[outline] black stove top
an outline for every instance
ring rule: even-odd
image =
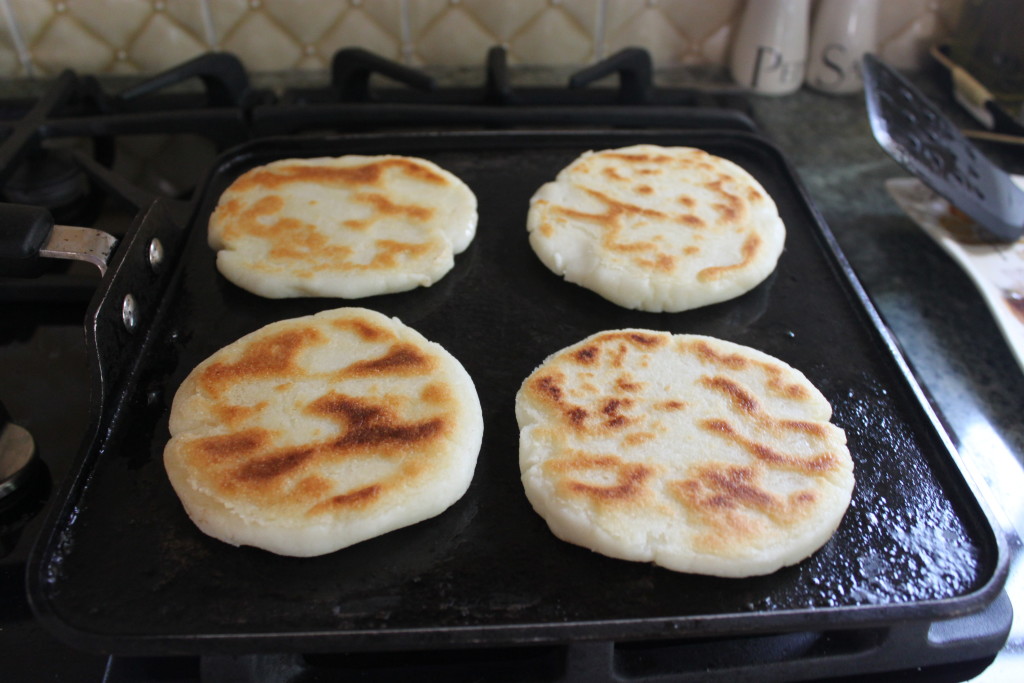
[[[245,141],[270,136],[409,129],[483,129],[540,126],[551,127],[709,128],[756,131],[745,98],[731,91],[654,88],[650,58],[641,50],[627,50],[573,76],[566,88],[517,88],[512,85],[502,49],[488,54],[483,85],[477,88],[438,88],[430,76],[360,50],[343,50],[335,56],[328,85],[274,93],[253,87],[239,61],[227,54],[207,55],[118,93],[108,93],[96,79],[65,72],[37,99],[0,101],[0,191],[5,202],[44,206],[58,223],[92,226],[124,238],[136,213],[160,195],[184,205],[218,154]],[[19,488],[0,502],[0,648],[8,680],[126,681],[145,680],[399,680],[414,672],[443,680],[695,680],[712,668],[748,661],[744,675],[756,678],[760,667],[791,661],[793,676],[805,680],[838,676],[813,657],[858,646],[853,641],[878,637],[876,631],[845,633],[795,633],[648,644],[574,643],[556,646],[383,654],[288,655],[269,653],[242,657],[110,658],[65,646],[36,623],[26,597],[25,574],[29,554],[60,484],[71,469],[91,416],[90,377],[83,327],[89,302],[101,281],[94,267],[78,262],[42,263],[37,278],[0,277],[0,400],[12,419],[34,437],[37,455]],[[953,665],[902,672],[900,680],[966,680],[982,670],[992,658],[986,655]],[[973,625],[985,634],[999,630],[1006,617],[1004,604],[996,604]],[[868,668],[899,669],[901,663],[888,661]]]

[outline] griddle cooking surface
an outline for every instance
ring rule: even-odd
[[[210,178],[157,330],[161,340],[144,360],[139,383],[121,398],[118,418],[70,493],[71,499],[33,569],[35,606],[49,626],[84,646],[133,653],[255,649],[259,647],[312,650],[407,648],[474,643],[507,644],[578,638],[650,638],[858,624],[949,615],[978,609],[994,597],[1002,568],[999,543],[860,295],[833,249],[832,242],[779,153],[757,137],[735,133],[598,132],[500,133],[367,136],[260,142],[229,156]],[[802,370],[834,406],[834,422],[847,431],[857,479],[852,505],[834,538],[809,560],[766,577],[732,580],[675,573],[652,566],[610,559],[556,539],[529,506],[519,482],[514,396],[524,378],[549,354],[600,330],[627,327],[705,334],[758,348]],[[466,496],[441,516],[323,557],[299,560],[224,544],[202,534],[188,520],[161,466],[170,401],[187,372],[217,349],[266,323],[346,305],[364,306],[401,319],[459,358],[477,383],[484,411],[485,434],[475,478]],[[737,300],[674,315],[624,310],[550,273],[529,250],[525,222],[530,196],[582,151],[641,143],[697,146],[734,161],[752,173],[776,200],[788,231],[785,251],[769,280]],[[389,153],[425,156],[464,179],[479,197],[480,221],[476,239],[447,276],[431,288],[349,302],[333,299],[266,300],[247,293],[219,276],[205,238],[206,221],[221,191],[244,170],[280,157]]]

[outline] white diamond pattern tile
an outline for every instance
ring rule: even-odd
[[[963,4],[961,0],[903,0],[899,2],[880,2],[878,21],[878,53],[881,58],[896,68],[909,69],[920,69],[927,63],[929,50],[937,37],[949,35],[952,31]]]
[[[420,64],[452,65],[471,64],[482,64],[487,50],[495,44],[494,37],[475,18],[458,4],[445,9],[423,28],[422,32],[414,35],[414,53],[416,61]]]
[[[696,63],[715,65],[724,65],[728,63],[734,24],[730,22],[722,26],[709,36],[705,37],[699,44],[699,56],[694,57]],[[695,62],[687,61],[685,63],[690,64]]]
[[[169,68],[204,53],[208,48],[201,34],[195,34],[190,27],[163,13],[156,13],[149,20],[126,48],[117,52],[116,57],[120,63],[129,59],[140,73],[150,73]]]
[[[474,18],[493,39],[495,44],[507,44],[512,37],[532,21],[548,7],[548,0],[517,0],[513,2],[489,0],[462,0],[461,6],[466,13]]]
[[[649,49],[657,68],[686,64],[726,64],[735,25],[746,3],[739,0],[0,0],[0,8],[9,7],[11,20],[0,10],[0,76],[50,77],[65,67],[84,73],[151,73],[209,50],[233,51],[249,69],[260,72],[327,68],[334,52],[345,47],[362,47],[410,65],[480,66],[489,47],[505,45],[511,63],[535,66],[585,65],[630,45]],[[897,2],[880,1],[879,52],[900,67],[921,67],[929,44],[951,33],[965,0],[901,0]]]
[[[132,42],[140,27],[144,25],[153,13],[153,5],[147,0],[76,0],[66,3],[66,14],[79,23],[83,30],[90,32],[94,37],[106,42],[113,51]]]
[[[54,76],[65,68],[71,66],[81,73],[96,73],[109,72],[114,63],[115,51],[111,46],[66,13],[60,12],[49,22],[30,45],[36,72],[40,75]]]
[[[221,42],[222,49],[235,54],[250,69],[257,72],[264,71],[279,71],[293,69],[304,55],[300,43],[266,13],[254,11],[245,15],[231,30]]]
[[[303,68],[324,68],[328,66],[334,53],[343,48],[352,47],[359,47],[369,50],[394,61],[401,61],[401,39],[392,26],[381,25],[370,13],[353,10],[343,15],[316,44],[317,61],[310,60]]]
[[[47,24],[51,22],[58,13],[56,7],[64,3],[41,2],[37,0],[6,0],[9,6],[18,30],[25,41],[28,48],[36,41],[45,28]]]
[[[259,11],[259,2],[256,3],[256,8],[251,7],[249,0],[217,0],[210,2],[204,1],[204,11],[208,12],[209,20],[215,41],[216,49],[223,50],[223,40],[250,12]]]
[[[153,16],[164,14],[179,25],[182,30],[187,32],[197,40],[203,44],[205,49],[215,49],[215,40],[212,22],[212,14],[203,0],[190,0],[186,1],[174,0],[168,2],[164,0],[156,0],[153,4],[154,9]],[[215,4],[220,5],[221,1]]]
[[[592,44],[592,48],[596,55],[601,33],[606,0],[548,0],[552,10],[562,11],[587,33],[588,37]]]
[[[729,46],[723,44],[730,36],[729,27],[738,17],[744,5],[741,0],[720,0],[713,2],[698,0],[608,0],[603,49],[608,54],[626,47],[639,46],[647,48],[657,66],[668,66],[684,64],[723,63]]]
[[[740,0],[717,0],[710,2],[703,0],[660,0],[651,7],[658,12],[680,32],[692,42],[696,44],[715,36],[724,27],[738,20],[744,5]]]
[[[337,2],[311,2],[299,0],[263,0],[264,13],[299,46],[312,44],[318,41],[331,26],[341,19],[348,9],[347,3]]]
[[[689,46],[689,40],[670,22],[658,11],[645,10],[636,13],[616,28],[606,40],[606,49],[610,54],[625,48],[639,46],[646,48],[655,64],[671,64],[680,63]]]
[[[547,9],[539,14],[516,34],[510,37],[508,44],[510,62],[528,64],[584,64],[595,59],[595,47],[592,28],[580,23],[576,17],[557,4],[553,4]]]
[[[23,76],[21,59],[16,41],[16,36],[5,12],[0,7],[0,74],[12,76]]]

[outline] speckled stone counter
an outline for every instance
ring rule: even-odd
[[[908,176],[872,138],[863,95],[835,97],[804,91],[783,98],[754,97],[753,112],[765,135],[780,147],[794,167],[867,292],[897,340],[919,381],[931,398],[969,470],[980,483],[999,520],[1006,526],[1014,559],[1007,590],[1019,614],[1024,612],[1024,586],[1020,534],[1024,529],[1024,376],[974,284],[953,260],[902,212],[883,187],[886,178]],[[1024,618],[1017,618],[1005,649],[979,680],[992,681],[1017,680],[1024,668]],[[990,149],[985,150],[1010,172],[1024,172],[1024,150]],[[920,85],[962,125],[971,123],[950,107],[949,101],[926,80]],[[817,313],[827,320],[828,310]]]

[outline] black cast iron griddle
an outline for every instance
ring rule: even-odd
[[[116,349],[133,339],[104,340],[123,297],[116,266],[92,322],[105,401],[77,466],[30,562],[29,577],[32,606],[49,629],[81,647],[125,654],[286,650],[310,652],[538,644],[582,639],[635,640],[877,626],[958,616],[984,609],[998,595],[1007,570],[1002,541],[958,468],[958,459],[830,236],[779,151],[752,133],[622,131],[419,133],[269,140],[246,145],[222,158],[198,200],[166,293],[145,306],[147,325],[136,356],[116,360]],[[758,348],[801,369],[834,405],[834,422],[846,430],[858,480],[851,506],[837,534],[813,557],[769,576],[732,580],[670,572],[651,565],[614,560],[557,540],[530,507],[519,483],[514,396],[522,381],[547,355],[599,330],[628,327],[706,334]],[[217,349],[270,322],[349,304],[396,316],[460,358],[476,383],[484,410],[485,434],[475,478],[466,496],[444,514],[323,557],[298,559],[227,545],[202,534],[190,523],[167,481],[161,460],[171,399],[187,372]],[[552,274],[532,255],[524,224],[531,194],[583,151],[637,143],[697,146],[736,162],[758,178],[778,204],[788,230],[785,250],[772,277],[734,301],[676,314],[651,314],[622,309]],[[447,276],[431,288],[349,302],[329,299],[268,300],[249,294],[219,276],[206,241],[206,221],[220,193],[242,171],[277,158],[350,154],[396,153],[426,157],[464,179],[479,197],[480,219],[476,239]]]

